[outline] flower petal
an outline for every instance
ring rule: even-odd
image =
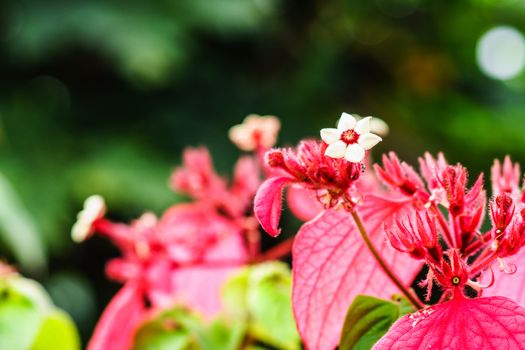
[[[372,117],[365,117],[357,122],[354,129],[359,135],[363,135],[369,133],[370,131],[370,119],[371,121]]]
[[[351,115],[347,113],[342,113],[342,114],[339,120],[337,129],[341,132],[352,129],[356,126],[356,119]]]
[[[326,143],[330,145],[336,142],[340,139],[341,133],[338,129],[332,128],[323,128],[325,129],[321,129],[320,134],[322,140]]]
[[[364,158],[365,154],[365,150],[361,145],[357,144],[353,144],[349,146],[348,147],[344,156],[346,160],[355,163],[361,162]]]
[[[325,155],[330,157],[333,158],[343,158],[347,149],[347,145],[342,141],[336,141],[338,142],[333,143],[327,147],[325,151]]]
[[[361,135],[358,140],[358,144],[362,146],[365,150],[369,150],[370,149],[376,145],[381,141],[382,141],[382,138],[372,133],[367,133],[362,135]]]

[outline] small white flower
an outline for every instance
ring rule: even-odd
[[[245,118],[242,124],[239,124],[232,127],[229,132],[229,138],[238,148],[244,151],[253,151],[259,146],[269,148],[275,145],[280,127],[280,122],[278,118],[274,116],[260,116],[252,113]]]
[[[329,145],[325,151],[325,155],[334,158],[344,158],[349,161],[355,163],[361,162],[365,155],[365,151],[370,149],[383,139],[375,134],[370,132],[370,122],[373,117],[366,117],[358,121],[351,115],[346,113],[342,113],[337,128],[326,128],[321,130],[320,134],[323,141]]]
[[[92,195],[85,200],[83,210],[78,213],[76,222],[73,226],[71,231],[72,239],[76,242],[82,242],[92,234],[94,230],[93,228],[93,224],[96,220],[101,218],[105,215],[106,209],[105,202],[102,196],[98,195]]]

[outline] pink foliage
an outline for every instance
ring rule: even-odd
[[[259,189],[254,200],[254,211],[257,218],[263,229],[273,237],[277,236],[282,231],[278,228],[282,206],[282,195],[284,187],[285,186],[291,183],[292,179],[286,176],[280,176],[271,178],[264,182]]]
[[[134,283],[128,283],[115,295],[105,310],[95,329],[94,333],[87,347],[87,350],[116,349],[128,349],[132,347],[133,335],[137,326],[145,315],[146,311],[143,304],[142,295],[138,285]]]
[[[427,349],[438,350],[461,349],[519,350],[525,348],[525,309],[519,306],[513,301],[504,297],[498,297],[467,299],[461,297],[405,316],[396,322],[385,336],[374,346],[373,350],[412,350]]]
[[[303,225],[296,238],[293,249],[293,303],[296,320],[301,335],[309,349],[323,350],[333,349],[337,344],[346,313],[353,299],[359,294],[369,294],[387,298],[398,291],[397,287],[387,278],[362,240],[351,217],[344,211],[328,210],[315,220]],[[403,212],[411,203],[407,201],[393,201],[375,196],[368,198],[360,209],[361,216],[366,224],[368,233],[376,248],[382,255],[386,262],[403,272],[403,283],[410,284],[421,266],[391,249],[384,239],[381,228],[384,221],[390,221],[394,214]]]
[[[171,184],[174,189],[179,192],[184,193],[201,202],[207,203],[226,212],[229,216],[236,217],[243,216],[246,210],[251,207],[253,198],[260,182],[259,167],[256,160],[252,157],[246,156],[240,158],[235,167],[233,180],[231,184],[224,178],[220,176],[215,172],[209,151],[205,148],[189,148],[184,151],[183,158],[183,166],[177,168],[173,173],[171,179]]]
[[[483,293],[484,296],[504,296],[513,300],[523,306],[525,306],[525,250],[522,249],[517,255],[507,258],[505,262],[506,266],[499,266],[499,264],[495,264],[492,269],[494,276],[492,277],[494,280],[493,286],[484,290]]]
[[[504,202],[508,202],[508,195],[512,198],[511,204],[504,207],[501,198],[499,207],[495,202],[492,215],[494,221],[499,224],[505,230],[511,225],[509,230],[511,234],[504,237],[504,241],[497,245],[506,245],[505,250],[509,251],[512,246],[516,246],[516,241],[525,239],[524,228],[520,229],[518,220],[513,223],[509,222],[516,219],[519,210],[519,215],[523,216],[523,210],[525,203],[523,187],[520,186],[522,182],[519,164],[513,164],[509,156],[504,158],[503,167],[499,160],[495,160],[492,170],[492,192],[502,198],[506,198]],[[493,269],[494,277],[494,286],[485,290],[484,295],[490,296],[499,295],[508,297],[525,306],[525,267],[525,251],[523,249],[513,256],[507,257],[503,263],[501,261],[494,265]],[[515,215],[509,215],[511,210],[516,211]]]
[[[368,233],[386,261],[400,267],[404,283],[409,285],[422,264],[413,262],[388,247],[382,233],[383,222],[389,222],[394,214],[403,212],[414,203],[412,196],[416,190],[404,198],[395,193],[390,195],[391,199],[368,195],[369,191],[382,192],[372,176],[361,186],[357,185],[364,165],[349,162],[343,159],[334,159],[323,155],[327,145],[311,141],[303,141],[296,149],[270,150],[266,158],[268,167],[274,170],[273,175],[261,185],[255,199],[255,213],[263,228],[271,235],[279,234],[278,224],[281,210],[282,192],[284,186],[291,184],[303,191],[303,199],[312,202],[301,204],[308,209],[323,206],[326,210],[314,220],[303,225],[295,239],[293,250],[294,281],[292,298],[297,326],[308,349],[318,350],[331,349],[336,346],[347,309],[357,294],[366,293],[387,297],[396,292],[397,288],[385,275],[362,240],[348,211],[355,210],[363,217]],[[304,193],[310,193],[310,197],[305,197]],[[362,204],[356,205],[364,197]],[[399,178],[404,175],[398,171]]]
[[[208,150],[204,148],[188,149],[184,152],[183,165],[174,171],[170,182],[173,188],[192,197],[194,203],[174,205],[158,219],[152,214],[146,214],[129,225],[113,223],[104,218],[105,206],[99,197],[91,201],[91,207],[84,210],[74,231],[79,240],[89,237],[95,231],[108,237],[122,251],[122,256],[109,262],[107,268],[108,277],[125,284],[107,307],[88,346],[88,350],[129,349],[137,326],[147,312],[182,304],[211,318],[220,310],[219,289],[226,278],[242,264],[260,259],[257,219],[264,230],[274,237],[281,232],[279,225],[285,189],[288,206],[299,219],[306,221],[293,241],[293,282],[292,301],[297,327],[307,350],[333,350],[337,345],[346,313],[351,303],[359,293],[389,298],[401,289],[420,310],[397,321],[374,348],[379,350],[400,349],[525,349],[525,309],[516,304],[525,302],[525,251],[521,250],[525,243],[525,197],[521,182],[519,166],[506,157],[502,164],[497,160],[492,169],[493,196],[488,205],[492,225],[488,231],[481,231],[487,205],[482,173],[469,187],[468,172],[461,164],[449,165],[441,153],[435,158],[426,153],[419,161],[421,175],[392,152],[382,157],[382,165],[374,164],[375,173],[365,171],[365,162],[351,162],[341,157],[326,156],[328,143],[311,140],[302,141],[296,148],[268,150],[262,165],[262,154],[275,143],[279,126],[274,117],[251,116],[230,131],[231,139],[243,150],[255,150],[261,159],[246,156],[238,159],[231,182],[216,173]],[[426,307],[407,290],[424,263],[428,268],[425,279],[418,284],[426,290],[427,303],[438,286],[442,293],[436,305]],[[324,139],[355,137],[354,133],[340,134],[338,129],[324,129]],[[475,292],[475,298],[467,298],[467,287]],[[483,285],[487,270],[491,272],[489,283]],[[260,181],[262,167],[267,177],[264,182]]]
[[[308,221],[313,219],[320,213],[324,210],[323,206],[317,200],[315,191],[303,188],[299,186],[289,186],[287,193],[287,203],[292,213],[299,219],[303,221]]]
[[[419,284],[427,287],[427,299],[429,300],[435,282],[443,292],[439,304],[402,317],[373,348],[378,350],[397,349],[470,349],[474,348],[493,349],[525,349],[525,310],[515,302],[522,300],[522,271],[519,279],[509,280],[513,271],[508,264],[508,258],[518,253],[517,262],[523,261],[520,250],[525,243],[525,210],[515,210],[523,207],[522,196],[519,187],[519,166],[514,166],[507,157],[502,170],[499,162],[495,163],[492,172],[495,197],[490,201],[491,227],[487,232],[480,232],[486,200],[481,175],[469,190],[467,186],[467,171],[460,164],[453,166],[447,165],[443,158],[436,161],[428,156],[421,161],[427,182],[432,189],[432,194],[419,212],[396,219],[393,226],[386,226],[387,237],[394,248],[426,263],[429,268],[427,278]],[[491,280],[486,286],[479,282],[479,274],[491,270]],[[465,289],[468,285],[478,292],[478,298],[467,299]],[[481,298],[482,293],[493,295],[510,295],[514,300],[499,296]],[[445,245],[437,244],[438,225]],[[494,275],[491,266],[497,262],[500,271]],[[447,215],[436,209],[439,204],[446,209]]]
[[[214,171],[210,155],[205,148],[186,150],[184,154],[184,166],[177,169],[172,176],[172,186],[197,200],[189,204],[178,204],[170,208],[158,219],[152,214],[145,214],[129,225],[112,222],[99,215],[93,220],[84,220],[79,227],[88,232],[95,231],[109,238],[122,251],[122,256],[109,262],[107,266],[108,277],[125,284],[107,307],[89,345],[89,350],[130,349],[135,329],[145,312],[171,307],[178,303],[211,318],[221,310],[220,289],[223,282],[239,267],[250,260],[249,253],[258,254],[258,246],[253,246],[253,240],[259,233],[253,217],[248,211],[260,181],[259,166],[253,157],[242,157],[237,163],[231,184]]]
[[[177,205],[169,209],[158,222],[152,214],[146,214],[129,226],[121,224],[113,224],[104,219],[97,221],[95,226],[98,232],[107,236],[122,250],[122,257],[110,261],[107,266],[107,275],[113,279],[126,284],[107,307],[90,343],[90,350],[127,349],[125,346],[113,347],[114,338],[103,334],[115,332],[119,334],[117,340],[131,344],[134,328],[139,318],[138,313],[134,313],[137,317],[129,318],[128,327],[124,327],[118,322],[105,321],[139,308],[144,310],[148,308],[145,303],[147,299],[153,309],[170,307],[176,304],[181,304],[210,317],[216,314],[221,308],[219,289],[227,277],[238,267],[248,260],[242,228],[233,221],[214,212],[207,204],[196,203]],[[119,301],[123,298],[130,299],[127,306]]]

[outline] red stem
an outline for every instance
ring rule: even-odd
[[[438,221],[443,231],[443,236],[447,245],[447,246],[452,247],[453,245],[453,241],[449,226],[444,216],[435,203],[432,203],[432,207],[431,207],[438,219]]]
[[[488,251],[489,251],[489,253],[479,259],[476,260],[472,267],[470,271],[470,274],[474,276],[475,275],[480,272],[492,263],[497,257],[496,253],[487,249],[483,254]]]
[[[350,212],[359,231],[365,243],[376,260],[385,273],[389,278],[407,298],[417,309],[422,309],[423,306],[416,296],[407,289],[400,280],[382,258],[378,251],[375,248],[373,244],[369,238],[365,228],[358,214],[355,210],[350,211]]]
[[[465,248],[464,253],[465,256],[469,256],[473,254],[484,246],[487,242],[486,238],[490,233],[490,231],[486,233],[479,236],[477,240],[472,243]]]
[[[253,259],[253,263],[256,263],[265,261],[276,260],[284,257],[290,254],[291,252],[294,240],[294,237],[289,238],[263,253],[262,253],[257,257]]]

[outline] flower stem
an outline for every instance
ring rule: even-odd
[[[390,279],[399,289],[413,305],[415,307],[422,310],[423,306],[416,296],[412,293],[403,285],[399,279],[391,270],[375,248],[370,240],[362,222],[358,214],[355,210],[351,210],[350,212],[357,227],[365,243],[376,260],[386,274]]]
[[[450,247],[455,247],[454,243],[452,234],[451,234],[449,226],[443,214],[439,209],[435,203],[432,203],[432,204],[431,208],[434,213],[438,219],[438,222],[443,231],[444,235],[443,236],[447,245]]]
[[[285,240],[274,247],[262,253],[257,257],[253,259],[254,264],[255,263],[279,259],[286,256],[290,254],[293,246],[294,236]]]

